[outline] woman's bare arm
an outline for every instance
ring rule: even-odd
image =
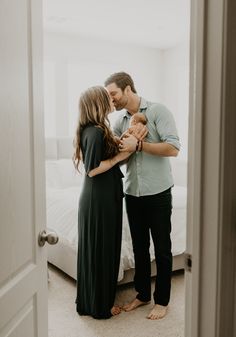
[[[97,167],[91,170],[88,174],[89,177],[93,177],[99,174],[106,172],[118,163],[123,161],[129,157],[130,156],[132,152],[119,152],[117,155],[110,159],[105,160],[100,162],[100,165]]]

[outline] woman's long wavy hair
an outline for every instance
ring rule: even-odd
[[[108,114],[111,110],[110,101],[109,95],[105,88],[101,86],[93,86],[95,87],[88,88],[85,92],[81,94],[79,101],[79,119],[75,137],[74,142],[75,151],[73,157],[73,161],[76,169],[79,171],[79,164],[82,159],[81,148],[81,135],[85,127],[89,125],[94,125],[100,128],[104,131],[105,151],[105,159],[111,158],[118,153],[118,147],[110,129],[110,124],[108,118]]]

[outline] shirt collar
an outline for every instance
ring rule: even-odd
[[[138,112],[143,112],[143,110],[147,109],[148,105],[147,106],[147,102],[144,98],[140,97],[141,99],[139,108]],[[131,118],[129,117],[131,117],[130,113],[126,110],[124,113],[123,117]]]
[[[140,107],[139,108],[139,112],[141,112],[146,109],[147,109],[148,105],[146,100],[145,99],[141,97]]]

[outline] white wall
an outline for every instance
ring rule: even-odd
[[[187,159],[188,136],[189,64],[189,45],[181,44],[173,48],[163,51],[152,48],[132,46],[77,36],[49,33],[44,36],[44,50],[45,74],[44,79],[45,97],[45,137],[53,137],[74,136],[78,115],[78,99],[82,91],[92,85],[103,85],[105,79],[112,73],[123,70],[129,73],[133,77],[138,93],[147,99],[165,104],[171,111],[175,118],[182,146],[179,156],[180,159]],[[113,113],[110,119],[114,120],[119,113]]]
[[[162,103],[166,105],[170,109],[174,115],[177,127],[181,142],[181,150],[179,154],[179,158],[182,159],[187,160],[188,142],[188,126],[189,104],[189,46],[186,42],[185,44],[181,44],[173,48],[163,51],[163,60],[162,58],[163,70],[162,76],[163,82]]]
[[[81,92],[90,86],[97,85],[103,85],[105,79],[112,73],[119,71],[126,71],[132,76],[135,82],[138,93],[150,100],[157,101],[161,101],[162,89],[160,78],[161,76],[161,70],[162,54],[160,50],[145,47],[143,48],[124,44],[120,44],[76,36],[69,35],[45,34],[44,41],[44,51],[45,73],[44,77],[45,85],[45,137],[58,136],[74,136],[78,113],[78,99]]]

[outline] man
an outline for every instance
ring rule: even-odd
[[[112,75],[105,81],[105,85],[113,100],[116,110],[126,109],[125,114],[118,119],[114,127],[114,133],[119,137],[128,129],[130,118],[137,112],[144,114],[147,120],[148,134],[144,140],[139,140],[135,149],[133,143],[129,141],[129,137],[122,139],[120,146],[122,151],[134,151],[127,163],[125,190],[126,207],[132,240],[135,263],[135,270],[134,283],[137,295],[133,301],[124,306],[124,310],[129,311],[134,309],[141,305],[148,304],[151,299],[151,268],[149,248],[150,244],[150,232],[154,244],[157,273],[155,284],[154,299],[154,306],[147,317],[151,319],[160,319],[166,315],[170,297],[172,265],[171,240],[170,236],[171,228],[172,197],[171,192],[173,181],[170,164],[168,157],[177,156],[180,148],[179,139],[173,117],[169,110],[163,105],[150,102],[138,96],[132,79],[128,73],[120,72]]]

